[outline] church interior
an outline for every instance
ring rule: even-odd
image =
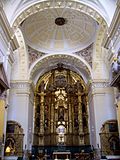
[[[120,0],[1,0],[0,3],[0,160],[53,160],[94,160],[107,159],[111,160],[115,159],[120,160]]]

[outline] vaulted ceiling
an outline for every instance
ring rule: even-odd
[[[22,26],[22,30],[27,44],[37,50],[47,53],[70,53],[81,50],[82,49],[88,47],[95,39],[96,31],[98,26],[96,22],[90,17],[78,11],[71,9],[57,8],[59,9],[47,9],[43,11],[37,13],[29,17],[23,22]]]
[[[47,71],[56,67],[58,63],[63,63],[65,67],[77,72],[81,74],[87,78],[91,71],[92,67],[93,45],[96,40],[97,34],[101,26],[104,27],[109,26],[115,10],[116,4],[116,0],[56,0],[2,0],[6,14],[11,26],[15,32],[18,27],[22,32],[26,46],[28,46],[29,60],[32,59],[32,63],[30,60],[30,68],[32,76],[36,76],[40,75],[39,72],[44,73],[43,74]]]

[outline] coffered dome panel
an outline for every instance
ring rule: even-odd
[[[47,9],[30,16],[23,22],[22,27],[23,33],[26,40],[27,45],[31,46],[33,48],[46,53],[71,53],[82,49],[85,48],[93,42],[95,38],[97,26],[97,23],[92,18],[85,14],[75,10],[66,8],[62,9],[63,8],[56,8],[52,9]]]

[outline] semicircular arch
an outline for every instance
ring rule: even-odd
[[[64,66],[66,68],[76,72],[82,76],[85,81],[88,81],[86,80],[92,77],[92,71],[90,66],[85,60],[80,57],[76,55],[70,54],[55,54],[57,55],[52,54],[50,55],[46,55],[41,58],[40,58],[35,62],[34,63],[30,68],[29,71],[29,79],[35,80],[37,83],[37,79],[44,74],[49,71],[55,68],[57,68],[57,64],[60,63],[62,63]],[[36,81],[35,79],[36,77]]]

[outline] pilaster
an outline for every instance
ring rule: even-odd
[[[12,81],[11,84],[10,94],[10,98],[8,112],[8,120],[12,120],[18,122],[21,126],[23,128],[24,138],[23,148],[26,149],[30,149],[30,146],[32,142],[32,139],[30,142],[29,138],[32,136],[33,118],[33,105],[31,108],[30,99],[31,83],[28,81]]]
[[[98,81],[93,81],[89,89],[89,102],[90,126],[90,130],[91,144],[96,148],[100,147],[100,138],[99,136],[100,130],[104,122],[108,120],[115,119],[116,119],[116,109],[114,105],[114,93],[113,88],[111,88],[108,81],[100,80]]]

